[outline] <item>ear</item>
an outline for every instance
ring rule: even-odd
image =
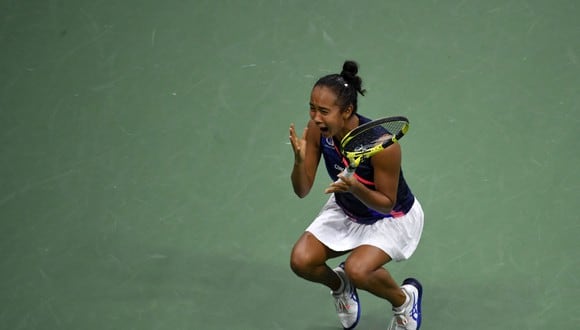
[[[353,113],[353,110],[354,108],[352,104],[350,104],[342,113],[345,120],[351,117]]]

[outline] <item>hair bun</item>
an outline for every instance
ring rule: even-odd
[[[358,65],[355,61],[348,60],[344,62],[341,74],[340,75],[345,77],[352,78],[356,77],[356,76],[358,72]]]
[[[362,79],[357,75],[359,67],[357,62],[350,60],[344,62],[342,71],[340,75],[348,84],[353,86],[355,91],[356,91],[362,95],[364,95],[366,91],[362,87]]]

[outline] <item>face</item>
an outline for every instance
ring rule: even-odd
[[[310,117],[320,129],[323,136],[327,137],[334,136],[341,137],[350,130],[345,126],[351,114],[351,107],[349,106],[345,111],[341,111],[340,107],[336,104],[337,97],[332,90],[324,86],[315,86],[311,92],[310,105]]]

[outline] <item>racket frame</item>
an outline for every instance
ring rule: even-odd
[[[353,175],[356,169],[364,159],[370,158],[391,145],[397,142],[408,132],[409,126],[409,121],[406,117],[400,116],[396,116],[392,117],[387,117],[374,120],[361,125],[348,132],[341,141],[340,146],[341,146],[340,151],[347,160],[349,165],[345,169],[342,174],[346,177],[349,177]],[[359,134],[364,134],[364,132],[370,128],[382,125],[382,124],[393,121],[400,121],[405,122],[401,130],[380,144],[378,144],[371,148],[366,150],[356,151],[345,151],[344,148],[353,138]]]

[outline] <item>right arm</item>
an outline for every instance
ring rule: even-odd
[[[314,123],[314,121],[310,120],[300,139],[296,134],[293,123],[290,127],[290,142],[294,152],[294,163],[291,175],[291,180],[295,194],[301,198],[305,197],[310,191],[313,185],[317,169],[320,159],[320,130]]]

